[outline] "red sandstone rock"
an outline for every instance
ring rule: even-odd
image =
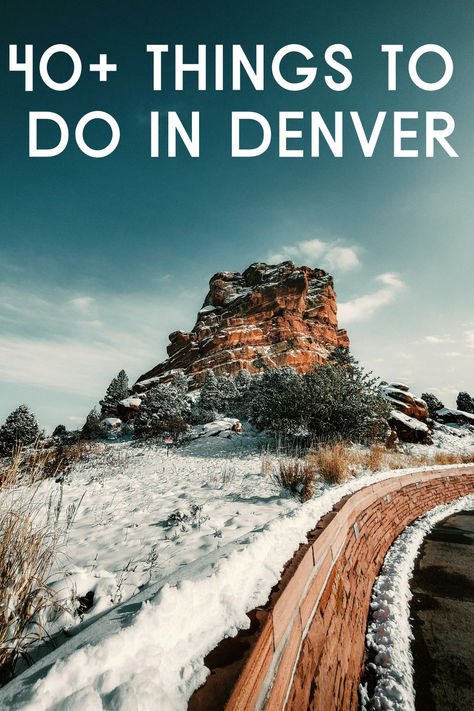
[[[424,400],[418,398],[411,393],[406,385],[399,383],[393,383],[389,385],[382,387],[382,393],[393,409],[391,414],[388,420],[391,427],[401,441],[415,443],[432,444],[429,427],[426,423],[429,418],[429,413],[427,405]]]
[[[338,346],[350,346],[346,331],[338,329],[336,296],[332,277],[322,270],[295,266],[290,260],[277,265],[254,263],[243,272],[223,272],[215,274],[210,281],[210,290],[198,315],[196,324],[191,332],[177,331],[171,333],[167,359],[139,378],[133,389],[138,392],[146,390],[157,383],[171,380],[174,371],[180,370],[188,376],[190,388],[200,387],[208,370],[212,368],[217,375],[235,375],[243,368],[255,373],[262,368],[255,362],[257,358],[271,367],[293,366],[300,374],[325,361],[332,350]]]

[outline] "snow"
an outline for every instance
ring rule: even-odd
[[[137,408],[141,405],[142,399],[138,397],[130,396],[120,401],[119,404],[125,407],[130,408]]]
[[[101,420],[101,424],[102,424],[107,427],[113,428],[115,427],[119,427],[122,423],[121,419],[119,418],[113,417],[109,417]]]
[[[203,426],[200,437],[180,449],[126,442],[103,444],[100,455],[77,465],[62,485],[50,479],[34,486],[38,505],[62,497],[58,525],[64,529],[63,544],[50,581],[62,598],[67,613],[54,622],[51,632],[66,626],[69,639],[0,690],[0,709],[18,709],[68,711],[96,709],[177,711],[186,708],[188,698],[208,674],[203,658],[223,638],[249,626],[248,611],[265,603],[285,564],[314,525],[343,496],[371,483],[402,474],[404,470],[361,474],[336,487],[318,483],[314,498],[303,504],[277,488],[270,476],[262,474],[261,451],[267,440],[244,422],[244,435],[230,434],[233,417]],[[466,434],[454,437],[442,425],[434,432],[434,441],[441,448],[452,440],[460,452],[474,448],[474,436],[466,427]],[[79,620],[72,600],[94,591],[92,608]],[[220,431],[226,436],[209,436]]]
[[[390,418],[395,419],[401,422],[411,429],[427,433],[429,430],[428,426],[424,423],[397,410],[392,410],[390,414]]]
[[[361,709],[390,709],[394,711],[415,711],[415,697],[413,683],[413,663],[410,646],[412,635],[409,617],[409,605],[412,595],[410,588],[410,581],[418,551],[426,535],[435,524],[452,514],[464,510],[474,510],[474,493],[445,505],[436,507],[409,526],[396,540],[389,550],[374,586],[371,605],[373,620],[369,623],[366,642],[375,652],[375,660],[371,664],[376,676],[376,683],[373,695],[369,698],[366,685],[361,685]]]
[[[459,410],[444,407],[437,411],[437,415],[438,415],[446,419],[450,416],[452,416],[454,420],[458,417],[465,418],[463,419],[470,421],[474,426],[474,414]]]

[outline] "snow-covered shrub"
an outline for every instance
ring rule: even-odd
[[[248,416],[258,429],[263,429],[284,437],[313,438],[325,441],[341,440],[364,441],[374,441],[386,433],[389,408],[380,393],[377,380],[366,373],[344,349],[336,349],[334,359],[300,376],[290,367],[268,370],[251,380],[248,397]]]
[[[389,406],[382,396],[378,384],[378,380],[365,371],[351,356],[347,356],[347,360],[339,359],[339,351],[336,359],[327,362],[302,376],[304,388],[301,405],[304,424],[310,433],[319,440],[327,441],[342,440],[357,442],[371,442],[384,437],[387,431],[387,420],[390,410]]]
[[[259,378],[255,378],[250,389],[250,395],[248,411],[249,417],[258,429],[270,431],[275,434],[286,436],[295,436],[308,433],[304,430],[304,422],[303,413],[301,408],[304,391],[302,379],[292,367],[282,367],[264,371]]]
[[[216,377],[212,369],[206,373],[205,381],[201,391],[199,399],[193,409],[192,420],[194,424],[205,424],[213,421],[221,414],[227,415],[234,414],[234,407],[239,394],[234,377],[224,376]]]
[[[129,384],[128,377],[123,368],[111,382],[108,387],[104,398],[100,401],[102,418],[113,417],[117,415],[117,408],[118,402],[128,397],[129,393]]]
[[[81,437],[84,439],[90,439],[88,440],[98,439],[102,437],[101,415],[97,408],[94,407],[87,416],[86,421],[81,431]]]
[[[172,381],[172,385],[186,394],[188,390],[188,382],[186,376],[182,372],[178,372],[174,374]]]
[[[474,414],[474,399],[468,392],[463,391],[458,393],[457,400],[457,409],[466,412]]]
[[[62,437],[67,434],[67,430],[66,427],[62,424],[58,424],[55,428],[52,434],[53,439],[54,438],[58,437]]]
[[[437,418],[437,411],[443,408],[444,404],[434,394],[426,392],[428,393],[422,393],[421,399],[425,401],[427,405],[430,417],[434,420],[438,419]]]
[[[38,438],[40,433],[38,423],[35,417],[26,405],[20,405],[17,409],[12,412],[7,418],[5,422],[0,428],[0,455],[10,455],[14,449],[24,447],[30,445]]]
[[[134,420],[134,437],[139,438],[147,438],[159,436],[166,433],[177,435],[184,433],[188,428],[187,422],[190,414],[190,407],[185,393],[172,384],[159,384],[148,392]]]

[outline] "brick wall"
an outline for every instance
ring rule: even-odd
[[[251,613],[251,630],[225,642],[225,655],[217,648],[207,661],[212,671],[206,683],[190,700],[189,711],[213,710],[246,711],[257,709],[280,711],[284,708],[294,711],[341,711],[358,708],[357,692],[363,664],[366,624],[372,587],[386,552],[394,540],[409,523],[432,508],[474,491],[474,465],[466,467],[414,473],[389,479],[365,488],[341,500],[308,536],[308,544],[302,546],[285,568],[279,584],[273,591],[265,608]]]

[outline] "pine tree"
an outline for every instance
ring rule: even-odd
[[[458,393],[457,400],[457,409],[469,413],[474,413],[474,400],[468,392],[463,391]]]
[[[117,416],[117,408],[118,402],[129,396],[129,381],[126,372],[122,369],[115,378],[114,377],[108,387],[104,398],[100,401],[102,417],[109,417]]]
[[[188,382],[186,377],[183,372],[176,372],[173,377],[172,381],[172,385],[183,392],[183,393],[187,393],[188,389]]]
[[[103,434],[101,426],[101,416],[97,408],[95,406],[89,413],[86,419],[86,421],[82,429],[81,434],[82,438],[91,440],[95,439],[99,439]]]
[[[217,412],[219,408],[220,396],[218,380],[213,370],[211,369],[207,371],[204,383],[201,391],[199,403],[199,409],[202,411],[212,411]]]
[[[438,399],[434,394],[426,392],[421,394],[421,399],[425,401],[427,405],[430,417],[434,420],[438,419],[437,418],[437,412],[444,407],[444,405],[441,400]]]
[[[38,423],[35,417],[26,405],[21,405],[8,416],[4,424],[0,428],[0,454],[9,455],[17,447],[22,447],[30,445],[38,438],[40,433]]]

